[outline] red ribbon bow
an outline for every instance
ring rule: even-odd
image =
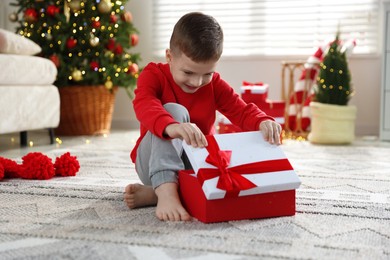
[[[240,191],[258,187],[254,183],[242,176],[242,174],[258,174],[275,171],[292,170],[293,168],[287,159],[282,159],[267,161],[256,162],[252,163],[229,167],[232,151],[221,151],[213,135],[206,136],[208,143],[207,149],[209,153],[206,159],[206,162],[217,167],[217,169],[209,168],[200,168],[197,175],[202,186],[205,181],[219,176],[217,188],[225,190],[228,197],[237,197]]]

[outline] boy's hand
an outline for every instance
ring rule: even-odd
[[[202,148],[206,146],[207,146],[207,141],[204,135],[201,131],[195,124],[191,123],[181,123],[177,124],[171,124],[166,127],[164,132],[167,135],[171,138],[179,138],[185,140],[187,144],[188,144],[194,147],[198,147]]]
[[[275,144],[280,145],[281,143],[280,134],[281,136],[281,126],[277,122],[270,120],[264,120],[266,121],[262,121],[259,126],[259,130],[262,131],[263,135],[265,140],[272,144]]]

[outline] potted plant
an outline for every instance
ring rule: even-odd
[[[339,39],[339,33],[337,33],[336,38],[330,45],[320,65],[320,70],[317,79],[317,83],[314,87],[314,99],[310,104],[311,120],[311,130],[308,136],[308,140],[313,143],[326,144],[347,144],[353,141],[355,137],[355,119],[357,110],[355,106],[347,105],[353,93],[351,82],[351,78],[346,55],[349,48],[341,43]]]
[[[58,71],[57,77],[54,83],[59,89],[61,101],[61,110],[60,123],[55,132],[60,135],[80,135],[103,134],[110,131],[115,95],[118,87],[124,87],[131,97],[139,73],[138,62],[141,56],[136,53],[130,53],[130,49],[138,43],[138,33],[132,22],[132,14],[124,9],[127,0],[118,1],[104,0],[95,1],[77,0],[40,1],[36,0],[15,0],[11,5],[19,7],[16,12],[10,16],[10,20],[20,23],[16,30],[19,34],[29,38],[41,46],[42,50],[40,55],[53,61]]]

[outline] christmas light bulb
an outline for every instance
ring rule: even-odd
[[[61,139],[57,137],[56,139],[55,139],[58,144],[62,144],[62,140]]]

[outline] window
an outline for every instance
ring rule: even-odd
[[[224,56],[276,55],[305,55],[312,54],[314,48],[334,38],[338,26],[341,32],[340,39],[345,40],[353,38],[358,42],[354,50],[355,54],[374,54],[378,53],[379,31],[379,0],[313,0],[309,1],[299,0],[186,0],[154,0],[153,5],[153,23],[154,53],[159,56],[164,55],[166,49],[169,45],[169,40],[174,25],[181,16],[188,12],[199,11],[214,16],[222,26],[225,38],[224,45]]]

